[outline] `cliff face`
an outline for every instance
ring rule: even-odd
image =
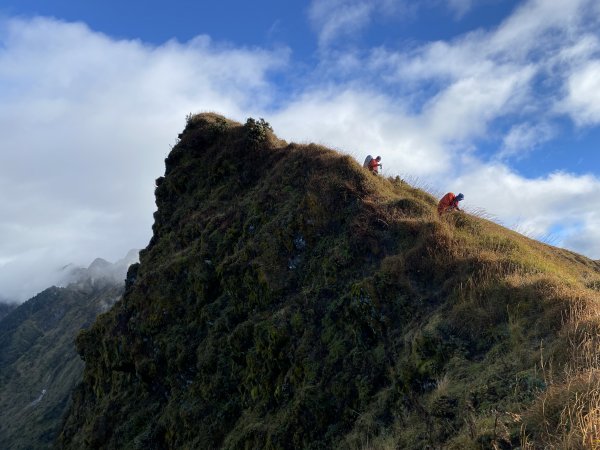
[[[540,446],[563,439],[579,439],[575,416],[567,428],[561,428],[562,410],[578,394],[565,388],[565,373],[590,375],[578,393],[592,388],[597,367],[582,355],[572,354],[571,343],[593,345],[600,273],[597,262],[535,242],[480,218],[458,213],[438,219],[435,199],[397,179],[374,178],[349,157],[315,145],[288,144],[275,138],[266,122],[250,121],[243,126],[212,114],[192,116],[167,160],[165,176],[157,179],[154,234],[148,247],[140,253],[140,264],[130,267],[124,299],[77,338],[78,349],[85,362],[84,381],[73,394],[74,404],[65,421],[59,443],[60,448],[395,448],[420,448],[445,445],[451,448],[508,448],[528,442]],[[539,408],[542,401],[553,404],[553,410]]]

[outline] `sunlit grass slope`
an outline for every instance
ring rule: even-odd
[[[288,144],[275,138],[266,122],[250,120],[243,126],[210,113],[189,117],[186,128],[167,159],[165,176],[157,179],[154,237],[141,255],[141,264],[130,269],[125,298],[78,338],[78,348],[86,363],[83,383],[74,395],[74,405],[64,425],[60,445],[65,448],[222,448],[226,449],[287,448],[455,448],[590,448],[598,437],[599,384],[597,353],[600,270],[598,263],[573,253],[536,242],[489,221],[459,212],[439,219],[434,197],[399,180],[374,177],[351,158],[320,146]]]

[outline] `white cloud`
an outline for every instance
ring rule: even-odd
[[[569,114],[578,125],[582,126],[600,124],[600,60],[593,60],[580,67],[569,76],[566,88],[566,96],[562,103],[557,106],[558,110]]]
[[[541,145],[551,139],[555,136],[555,132],[551,126],[547,123],[539,123],[535,124],[525,123],[521,123],[512,126],[508,133],[504,138],[501,150],[497,156],[501,159],[512,157],[522,158]]]
[[[326,46],[340,36],[351,36],[355,33],[361,30],[370,22],[372,13],[374,8],[374,3],[362,0],[317,0],[312,3],[309,10],[309,16],[314,25],[318,30],[320,46]]]
[[[308,10],[308,17],[318,36],[319,46],[322,50],[343,42],[342,37],[354,41],[357,36],[371,24],[376,17],[389,17],[401,18],[414,16],[420,4],[404,0],[312,0]]]
[[[271,115],[271,122],[278,134],[299,142],[314,141],[327,146],[339,149],[354,156],[361,161],[368,154],[380,154],[384,156],[383,162],[386,173],[408,174],[421,177],[438,173],[445,170],[450,162],[450,155],[436,138],[429,133],[422,118],[411,116],[393,104],[390,99],[380,94],[354,89],[344,90],[317,90],[308,92],[279,112]]]
[[[581,224],[570,231],[563,239],[564,248],[575,249],[584,254],[600,259],[600,227],[598,227],[598,223],[600,223],[600,217],[597,211],[588,211],[581,216],[582,217]]]
[[[484,134],[490,121],[518,107],[522,104],[527,93],[527,86],[534,72],[527,66],[519,69],[508,72],[499,68],[483,76],[463,77],[452,84],[431,100],[426,107],[424,112],[429,123],[429,129],[434,131],[442,141],[449,142],[457,140],[469,140]]]
[[[522,3],[520,7],[506,20],[502,24],[489,40],[490,48],[510,53],[513,58],[539,57],[540,53],[536,55],[531,53],[548,50],[568,44],[573,38],[577,38],[588,20],[598,22],[598,17],[587,17],[595,0],[531,0]]]
[[[455,16],[459,19],[466,15],[473,7],[473,0],[447,0],[450,10],[454,12]]]
[[[0,261],[10,261],[0,268],[0,294],[19,300],[49,285],[56,266],[72,262],[86,266],[98,255],[112,261],[120,257],[131,247],[145,247],[149,238],[152,219],[154,180],[164,172],[164,158],[184,125],[185,114],[199,110],[215,110],[242,121],[245,111],[269,103],[273,94],[267,78],[269,71],[280,68],[287,60],[287,52],[232,48],[215,45],[205,36],[183,44],[172,41],[156,47],[133,41],[118,41],[91,31],[83,24],[69,24],[50,19],[38,18],[30,20],[9,20],[0,24],[0,132],[3,148],[0,154],[0,231]],[[32,267],[22,278],[14,275],[24,267]]]
[[[540,178],[526,178],[516,173],[506,165],[501,163],[488,164],[476,163],[466,167],[462,175],[453,181],[456,188],[465,194],[465,204],[477,210],[481,208],[494,217],[498,218],[506,225],[525,231],[535,237],[540,238],[549,234],[556,240],[556,245],[565,246],[596,258],[600,258],[600,243],[597,232],[600,216],[594,212],[600,210],[600,199],[597,194],[600,190],[600,179],[591,175],[578,175],[561,172],[556,172]]]
[[[584,32],[579,35],[577,39],[559,48],[557,52],[549,58],[551,63],[550,66],[567,67],[571,67],[579,68],[582,64],[584,65],[600,53],[600,40],[598,36]]]
[[[489,205],[489,212],[499,217],[516,218],[528,216],[530,212],[539,216],[543,210],[543,216],[555,218],[551,221],[557,220],[565,216],[565,210],[581,212],[586,211],[591,203],[600,205],[600,199],[594,198],[600,187],[600,180],[590,175],[583,175],[579,176],[567,173],[559,172],[552,173],[544,177],[531,179],[520,176],[504,164],[494,163],[486,165],[479,163],[468,167],[458,179],[462,186],[478,186],[470,197],[476,205]]]

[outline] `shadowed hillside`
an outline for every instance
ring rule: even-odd
[[[0,301],[0,320],[1,320],[7,315],[14,309],[15,309],[17,305],[13,303],[4,303]]]
[[[288,144],[275,138],[266,122],[250,120],[243,126],[212,114],[192,116],[166,161],[165,176],[157,179],[154,234],[138,265],[130,267],[124,299],[77,337],[78,349],[86,363],[83,384],[73,393],[74,403],[62,430],[59,447],[73,449],[254,448],[385,448],[590,448],[598,435],[600,373],[596,354],[600,276],[600,264],[573,253],[541,244],[478,217],[457,213],[438,219],[434,197],[399,180],[373,177],[351,158],[316,145]]]
[[[98,314],[109,309],[122,296],[126,267],[105,263],[106,273],[100,273],[93,264],[87,269],[78,269],[78,274],[71,276],[72,283],[65,288],[51,287],[16,308],[0,321],[0,449],[51,449],[60,429],[61,420],[69,405],[71,391],[81,381],[83,364],[75,348],[75,337],[81,328],[90,326]],[[121,271],[120,282],[114,280],[119,269]]]

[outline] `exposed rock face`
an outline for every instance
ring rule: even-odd
[[[541,446],[550,439],[534,409],[557,377],[568,363],[574,304],[584,309],[598,302],[599,264],[579,256],[535,242],[479,218],[457,213],[438,218],[435,198],[398,180],[375,178],[350,158],[319,146],[289,144],[275,139],[267,123],[253,120],[242,126],[210,113],[192,117],[166,161],[165,176],[157,179],[154,236],[127,275],[125,297],[77,338],[78,349],[86,363],[83,383],[75,390],[73,406],[65,422],[58,446],[69,449],[282,448],[427,448],[508,448],[519,445],[523,436]],[[554,372],[539,362],[551,360]]]

